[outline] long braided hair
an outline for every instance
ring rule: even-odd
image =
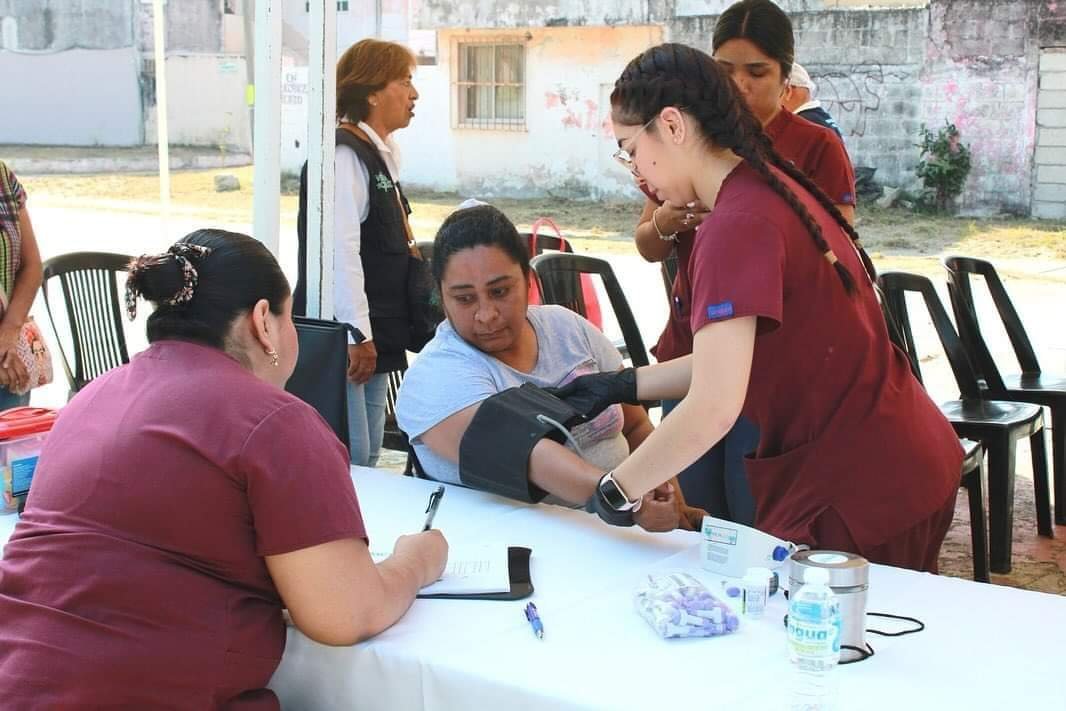
[[[704,137],[718,147],[731,150],[755,170],[801,219],[819,250],[836,271],[847,292],[854,295],[856,289],[854,277],[838,258],[826,241],[820,226],[794,192],[770,167],[774,166],[809,192],[850,237],[871,280],[876,280],[875,267],[859,241],[859,236],[824,192],[794,164],[779,155],[726,72],[706,53],[683,44],[667,43],[648,49],[630,62],[616,82],[610,98],[615,119],[625,125],[644,125],[666,107],[676,107],[696,119]],[[654,123],[646,130],[655,131]]]

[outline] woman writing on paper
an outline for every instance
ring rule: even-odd
[[[0,561],[0,682],[7,708],[198,708],[278,709],[277,698],[265,688],[281,658],[286,632],[281,609],[287,607],[298,630],[322,644],[349,645],[386,629],[402,616],[420,588],[440,577],[448,549],[438,530],[400,538],[390,558],[377,565],[372,562],[344,447],[314,409],[281,388],[295,368],[298,349],[288,285],[274,257],[256,239],[217,230],[199,230],[159,255],[135,259],[129,270],[127,304],[132,318],[139,294],[157,305],[147,324],[149,349],[90,383],[63,410],[43,449],[25,511]]]
[[[713,208],[698,230],[691,260],[693,355],[668,363],[579,378],[558,392],[574,408],[592,417],[610,403],[681,397],[677,410],[624,462],[600,480],[597,500],[604,511],[626,510],[647,491],[676,475],[727,433],[742,412],[761,428],[760,448],[745,462],[756,505],[756,526],[776,536],[815,547],[856,552],[875,562],[935,572],[940,545],[951,521],[963,452],[951,427],[911,373],[905,356],[891,344],[871,280],[874,271],[852,228],[821,189],[777,153],[722,66],[707,54],[681,44],[655,46],[631,61],[617,81],[611,99],[619,155],[659,198],[684,203],[697,200]]]

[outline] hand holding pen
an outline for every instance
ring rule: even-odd
[[[448,555],[448,544],[440,530],[432,530],[433,521],[445,488],[440,485],[431,495],[426,511],[427,515],[424,525],[420,533],[400,536],[395,543],[392,558],[405,558],[411,561],[420,578],[419,587],[424,587],[434,582],[440,578],[446,566]],[[383,564],[389,563],[387,559]]]

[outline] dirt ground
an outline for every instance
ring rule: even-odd
[[[882,210],[873,206],[860,206],[857,226],[864,243],[875,260],[892,259],[889,268],[905,265],[908,269],[926,261],[935,267],[934,257],[950,251],[981,254],[990,259],[1066,260],[1066,222],[1042,221],[1009,218],[987,220],[919,215],[899,209]],[[503,198],[492,201],[523,229],[540,217],[551,217],[574,243],[576,250],[612,253],[632,251],[630,238],[641,202],[593,202],[554,198],[528,199]],[[110,174],[106,175],[49,175],[21,177],[37,202],[77,207],[152,212],[159,210],[158,176],[138,174]],[[224,170],[178,171],[172,174],[171,212],[188,217],[202,217],[205,222],[250,222],[253,199],[251,166]],[[413,226],[419,239],[431,239],[437,227],[452,209],[468,195],[411,191]],[[238,191],[218,193],[213,190],[214,175],[223,172],[236,175],[242,187]],[[297,197],[293,191],[281,197],[282,223],[296,223]]]

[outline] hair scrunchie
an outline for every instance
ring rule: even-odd
[[[136,276],[147,268],[160,265],[171,258],[177,262],[182,271],[182,285],[174,295],[162,302],[167,305],[176,306],[191,301],[195,293],[199,277],[197,270],[189,258],[202,259],[211,253],[211,248],[183,242],[178,242],[171,246],[166,253],[155,255],[143,255],[133,260],[129,265],[125,296],[127,315],[132,322],[136,316],[137,297],[142,294],[136,285]]]

